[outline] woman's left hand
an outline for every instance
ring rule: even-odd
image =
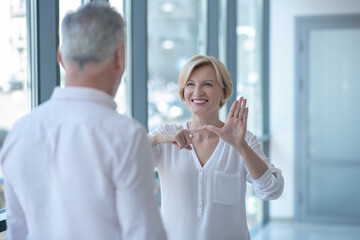
[[[243,97],[240,97],[240,99],[235,101],[232,106],[229,112],[228,117],[225,124],[222,128],[218,128],[214,126],[210,125],[206,126],[206,129],[215,133],[225,141],[230,144],[237,149],[241,149],[244,144],[247,144],[245,140],[245,136],[247,129],[248,106],[247,108],[246,105],[247,100]]]

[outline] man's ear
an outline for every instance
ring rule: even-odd
[[[59,65],[61,65],[65,70],[65,65],[64,65],[60,51],[58,49],[57,54],[57,60]]]
[[[125,69],[125,44],[122,43],[118,45],[115,61],[116,67],[123,70]]]

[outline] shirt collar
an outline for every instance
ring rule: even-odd
[[[99,103],[103,105],[105,105],[110,108],[116,110],[117,106],[115,102],[112,97],[108,94],[102,91],[98,90],[94,88],[86,87],[64,87],[66,88],[55,87],[52,94],[51,99],[66,100],[74,100],[91,101]]]

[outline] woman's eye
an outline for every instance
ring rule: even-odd
[[[195,84],[191,83],[189,83],[185,86],[189,86],[187,87],[192,86]]]
[[[213,85],[210,83],[205,83],[205,87],[206,86],[212,87]]]

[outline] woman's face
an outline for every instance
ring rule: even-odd
[[[216,73],[214,69],[211,65],[205,65],[195,69],[190,76],[186,84],[185,83],[184,94],[185,102],[189,110],[194,114],[206,114],[217,113],[219,108],[220,101],[224,99],[224,91],[220,85],[217,80]]]

